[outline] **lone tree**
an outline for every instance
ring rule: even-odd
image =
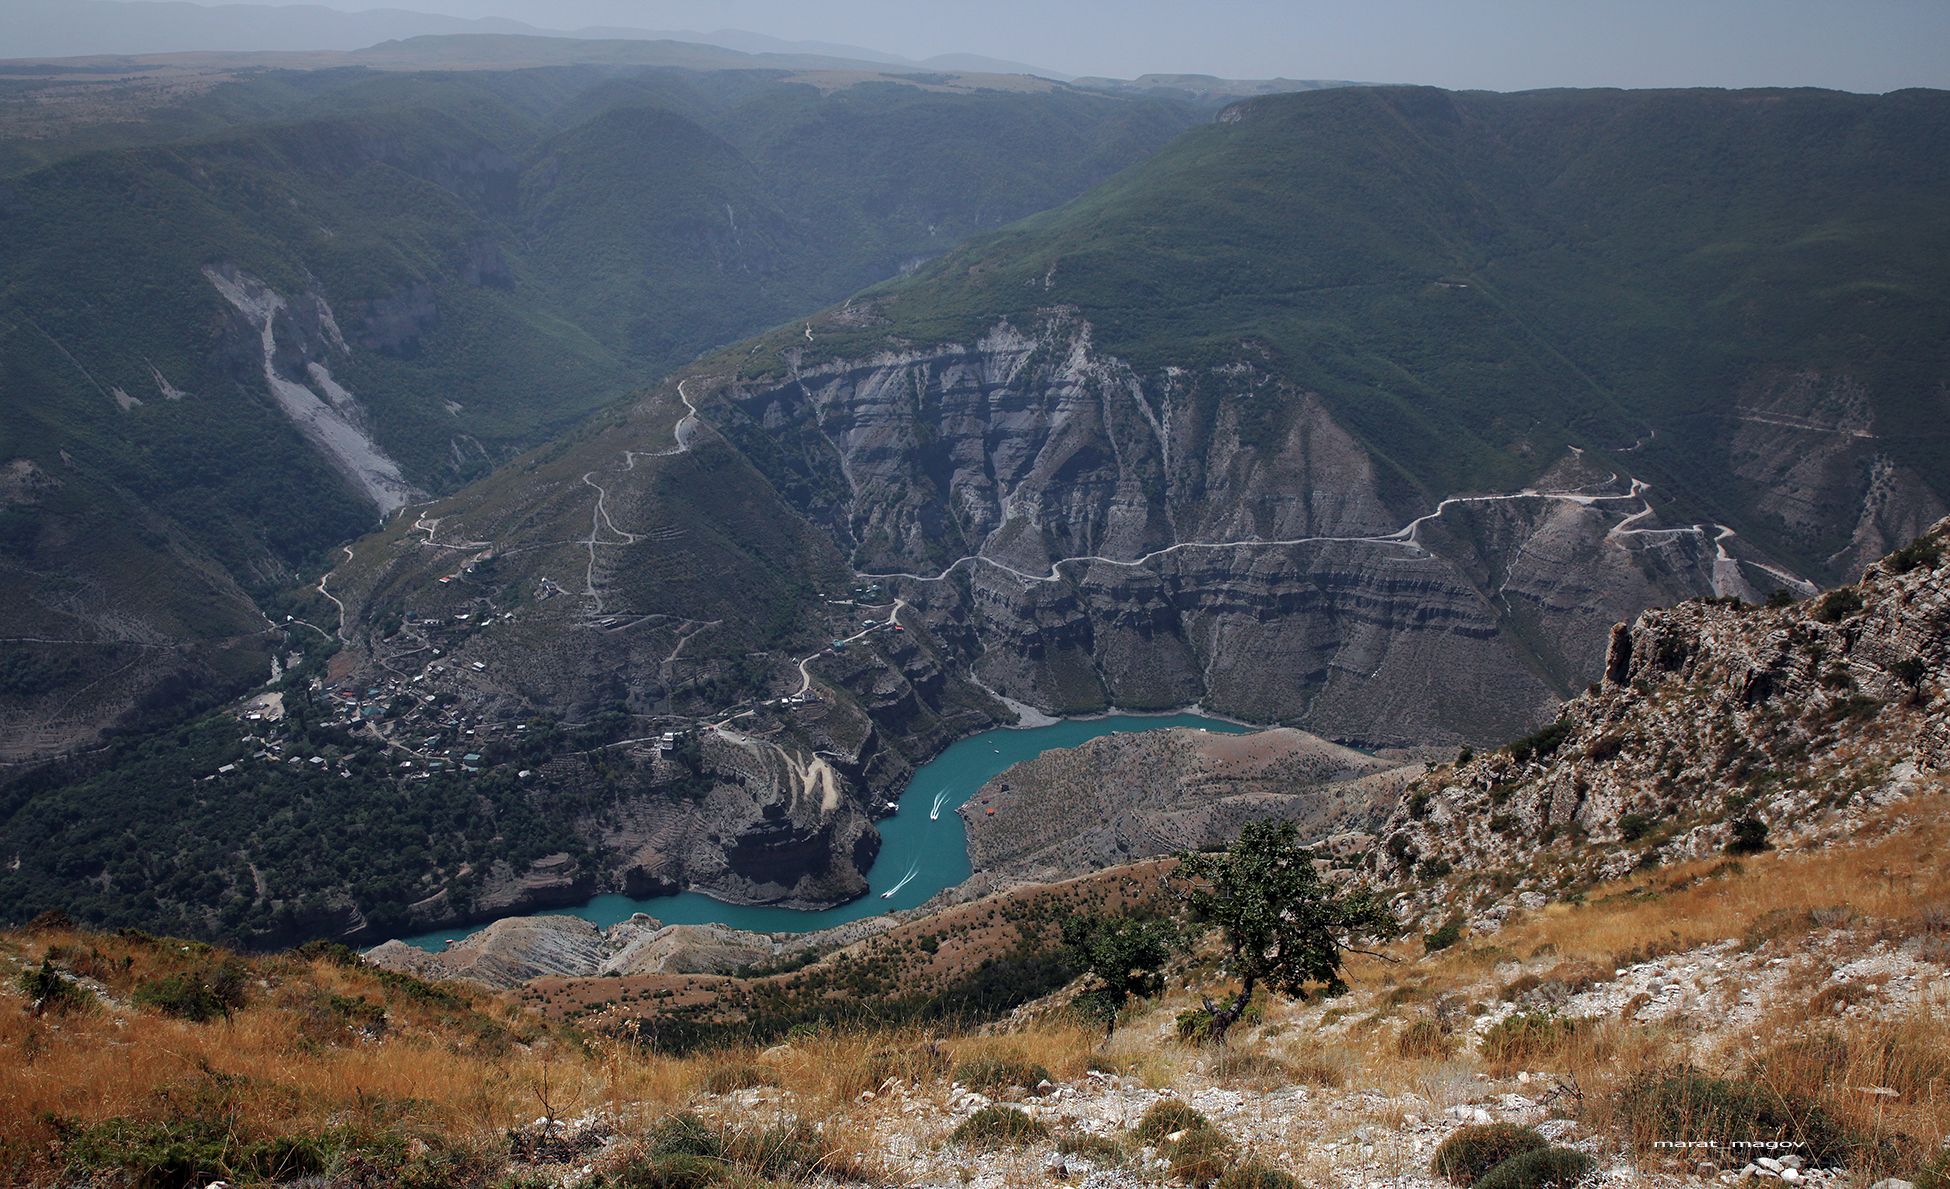
[[[1078,1006],[1106,1021],[1106,1040],[1113,1034],[1121,1010],[1131,998],[1145,999],[1161,992],[1164,985],[1163,967],[1177,945],[1176,929],[1166,920],[1121,917],[1085,916],[1066,920],[1062,938],[1092,978],[1094,985],[1078,997]]]
[[[1174,880],[1193,919],[1220,931],[1227,951],[1226,969],[1242,983],[1236,995],[1222,1004],[1203,999],[1209,1018],[1208,1037],[1223,1045],[1226,1032],[1243,1014],[1256,990],[1263,985],[1276,993],[1303,1000],[1316,991],[1327,998],[1344,993],[1343,956],[1346,952],[1368,953],[1353,943],[1397,938],[1403,930],[1390,911],[1367,890],[1341,891],[1322,880],[1314,865],[1312,851],[1297,845],[1297,829],[1291,822],[1249,824],[1229,852],[1181,854]]]

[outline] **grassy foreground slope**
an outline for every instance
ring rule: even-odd
[[[1852,843],[1820,850],[1686,863],[1595,886],[1582,902],[1524,914],[1428,954],[1419,940],[1353,963],[1345,999],[1269,1006],[1220,1053],[1173,1039],[1175,1016],[1224,983],[1201,956],[1173,973],[1172,988],[1103,1043],[1101,1026],[1067,1018],[1058,997],[993,1029],[955,1024],[799,1030],[786,1044],[735,1044],[682,1057],[656,1053],[636,1020],[664,1002],[657,996],[567,1022],[516,998],[365,969],[327,951],[250,959],[135,934],[84,934],[54,923],[0,935],[0,1043],[19,1058],[0,1065],[0,1180],[19,1185],[127,1177],[145,1184],[276,1183],[323,1175],[336,1185],[550,1184],[586,1164],[601,1185],[800,1183],[819,1174],[849,1184],[1033,1181],[1055,1164],[1129,1183],[1204,1183],[1233,1169],[1270,1165],[1321,1188],[1391,1178],[1423,1188],[1436,1147],[1484,1121],[1531,1126],[1599,1160],[1620,1182],[1695,1185],[1699,1163],[1739,1169],[1756,1141],[1859,1178],[1943,1176],[1936,1144],[1950,1123],[1950,1035],[1927,973],[1943,959],[1945,794],[1933,787],[1890,813]],[[1034,1113],[1031,1126],[980,1114],[990,1098]],[[1195,1145],[1163,1135],[1208,1131]]]

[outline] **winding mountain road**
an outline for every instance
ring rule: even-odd
[[[1633,478],[1631,491],[1625,493],[1595,494],[1581,490],[1548,491],[1528,488],[1512,493],[1444,498],[1432,511],[1387,534],[1347,536],[1314,536],[1290,538],[1250,538],[1213,542],[1179,542],[1133,558],[1115,558],[1102,555],[1082,555],[1058,559],[1042,574],[1021,570],[979,552],[959,558],[934,575],[902,572],[860,571],[862,577],[934,583],[944,581],[965,564],[985,564],[1033,584],[1061,581],[1063,568],[1086,563],[1138,569],[1158,559],[1181,551],[1292,547],[1313,544],[1345,543],[1401,546],[1427,552],[1418,538],[1423,525],[1440,519],[1452,507],[1468,504],[1537,500],[1562,501],[1584,506],[1623,500],[1642,500],[1645,506],[1616,525],[1606,535],[1613,540],[1634,536],[1708,535],[1697,525],[1666,529],[1638,529],[1630,526],[1657,513],[1646,497],[1651,485]]]
[[[342,601],[330,592],[327,585],[332,574],[328,571],[322,575],[317,585],[318,592],[334,604],[337,609],[339,621],[336,631],[337,637],[341,643],[349,643],[345,635],[346,619],[346,608]],[[341,546],[347,562],[353,560],[354,554],[349,546]]]

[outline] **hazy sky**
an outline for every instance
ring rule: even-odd
[[[788,38],[837,40],[919,58],[953,50],[1017,59],[1074,74],[1134,75],[1145,72],[1199,72],[1241,77],[1341,78],[1506,89],[1547,86],[1816,85],[1870,92],[1912,86],[1950,87],[1950,0],[1336,0],[849,0],[390,0],[330,0],[340,9],[395,7],[465,16],[508,16],[556,29],[603,24],[706,31],[734,27]]]

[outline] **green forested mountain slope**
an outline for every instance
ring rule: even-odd
[[[1567,444],[1612,451],[1643,443],[1631,466],[1692,515],[1724,518],[1816,576],[1835,577],[1922,529],[1950,493],[1950,353],[1943,263],[1950,258],[1950,95],[1918,91],[1875,97],[1811,91],[1450,93],[1412,88],[1357,88],[1248,100],[1082,199],[968,246],[875,293],[885,324],[834,326],[815,357],[843,357],[874,341],[964,342],[998,320],[1067,305],[1091,322],[1097,348],[1149,370],[1253,358],[1324,401],[1406,487],[1426,493],[1497,489],[1527,480]],[[1931,503],[1900,527],[1868,524],[1879,498]],[[1763,442],[1767,425],[1801,439]]]
[[[0,548],[0,583],[11,609],[0,635],[55,654],[22,661],[30,677],[0,691],[0,730],[15,753],[61,745],[113,720],[152,681],[98,684],[134,640],[174,656],[187,639],[156,601],[103,597],[119,571],[157,572],[161,589],[193,588],[192,572],[220,577],[245,619],[188,618],[225,641],[264,629],[250,601],[281,611],[293,602],[272,597],[406,496],[448,490],[710,347],[842,296],[969,235],[1065,200],[1163,143],[1194,118],[1187,107],[1047,89],[1032,93],[800,80],[781,71],[691,71],[571,67],[508,72],[266,72],[142,115],[145,140],[107,120],[11,142],[0,165],[0,461],[41,477],[8,499],[10,533]],[[369,498],[340,459],[298,430],[272,397],[260,324],[219,291],[214,272],[268,308],[275,374],[323,410],[388,491]],[[63,510],[72,505],[129,525],[154,519],[170,545],[123,538],[90,552],[69,544],[90,534]],[[34,716],[84,686],[92,690],[48,722]]]

